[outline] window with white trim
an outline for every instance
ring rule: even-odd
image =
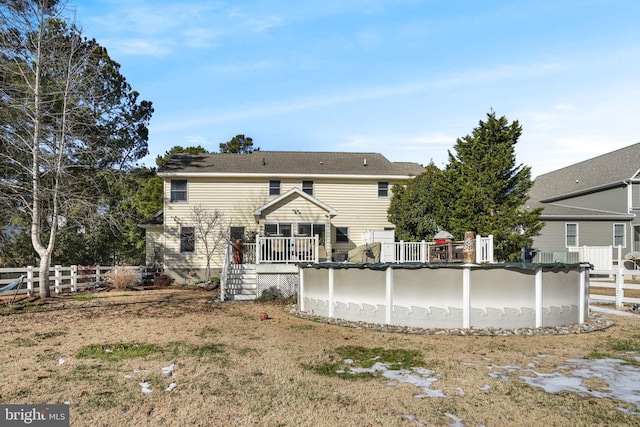
[[[179,179],[181,180],[171,180],[170,185],[171,185],[170,194],[170,202],[174,203],[177,202],[187,202],[187,180]]]
[[[388,197],[389,195],[389,182],[378,182],[378,197]]]
[[[303,180],[302,183],[302,191],[307,194],[312,195],[313,195],[313,181],[311,180]]]
[[[336,243],[347,243],[349,242],[348,231],[348,227],[336,227]]]
[[[624,248],[626,245],[626,229],[625,224],[619,223],[614,223],[613,226],[613,246],[616,247],[620,246]]]
[[[180,232],[180,252],[195,252],[195,227],[181,227]]]
[[[272,196],[276,196],[280,195],[281,188],[281,181],[279,180],[270,180],[269,183],[269,195]]]
[[[288,237],[292,237],[292,224],[288,223],[265,223],[264,228],[264,233],[266,237],[279,236]]]
[[[298,223],[297,228],[298,226],[297,233],[299,235],[303,235],[309,237],[313,237],[318,234],[319,238],[319,245],[323,246],[325,242],[325,224],[321,223]]]
[[[243,240],[245,239],[245,227],[231,226],[230,229],[230,239],[232,242],[238,239]]]
[[[578,238],[578,223],[565,223],[565,247],[573,247],[578,246],[579,239]]]

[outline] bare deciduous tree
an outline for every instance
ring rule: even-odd
[[[145,155],[147,151],[147,123],[153,110],[150,103],[137,103],[137,95],[118,72],[119,65],[110,60],[105,50],[94,41],[85,39],[78,28],[64,19],[65,8],[56,0],[7,0],[0,3],[0,156],[0,184],[2,191],[0,206],[13,215],[23,217],[30,225],[31,241],[39,257],[39,275],[40,297],[49,297],[49,268],[59,226],[76,218],[91,216],[103,217],[108,205],[109,189],[121,176],[122,168]]]
[[[206,262],[205,281],[211,281],[211,261],[217,250],[221,247],[229,233],[230,222],[225,221],[223,212],[216,210],[212,211],[200,204],[192,208],[187,219],[188,223],[194,226],[195,238],[200,245],[196,244],[196,251],[199,246],[201,251],[205,256]]]

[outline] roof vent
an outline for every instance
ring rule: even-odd
[[[262,163],[264,165],[266,165],[266,161],[264,157],[263,156]]]
[[[363,163],[364,166],[367,166],[367,160],[368,159],[364,158]]]

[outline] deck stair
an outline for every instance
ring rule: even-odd
[[[225,287],[225,300],[255,300],[257,296],[257,276],[255,264],[229,264],[227,281]]]

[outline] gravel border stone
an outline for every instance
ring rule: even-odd
[[[474,328],[467,329],[461,328],[448,329],[434,328],[423,328],[406,326],[379,324],[357,321],[351,321],[338,318],[331,318],[314,315],[300,311],[297,304],[285,306],[284,311],[289,314],[306,320],[340,326],[361,329],[366,329],[383,332],[411,334],[440,335],[467,336],[524,336],[547,335],[563,335],[587,333],[606,329],[614,325],[614,321],[598,313],[590,313],[588,318],[584,323],[565,326],[533,328],[519,328],[515,329],[489,328],[478,329]]]

